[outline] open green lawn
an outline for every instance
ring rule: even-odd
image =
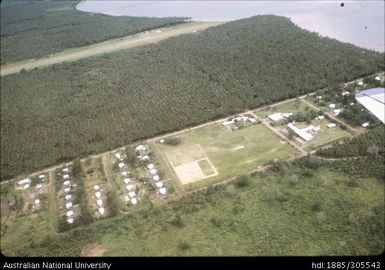
[[[6,254],[14,249],[18,249],[24,246],[28,246],[32,243],[36,243],[44,239],[50,233],[49,228],[48,217],[48,213],[45,209],[38,212],[30,215],[21,216],[15,218],[15,214],[10,218],[7,224],[4,229],[2,227],[1,242],[1,253]]]
[[[351,176],[336,171],[324,165],[312,169],[294,165],[284,166],[276,172],[261,173],[248,178],[247,184],[240,187],[237,182],[187,195],[181,199],[161,206],[96,222],[69,235],[59,236],[38,244],[34,248],[20,247],[20,253],[35,256],[74,256],[79,255],[81,248],[88,243],[99,243],[106,249],[105,256],[194,256],[198,255],[217,256],[236,255],[263,256],[286,255],[357,255],[378,254],[384,250],[384,181],[378,179],[356,177],[355,185],[351,186]],[[16,251],[2,248],[4,255],[13,255]]]
[[[255,113],[262,118],[264,118],[271,114],[278,113],[278,112],[283,113],[294,113],[305,112],[305,108],[309,106],[300,100],[294,100],[292,101],[284,102],[284,103],[277,105],[274,106],[274,104],[271,106],[265,108],[265,109],[256,111]]]
[[[214,124],[189,131],[179,135],[182,141],[181,145],[173,146],[162,144],[157,144],[159,151],[175,166],[195,160],[201,159],[207,156],[219,173],[217,176],[210,177],[203,180],[188,184],[187,188],[193,188],[224,180],[250,171],[277,159],[282,160],[296,154],[296,150],[289,145],[280,143],[280,138],[267,128],[261,124],[254,125],[234,131],[230,131],[226,129],[220,124]],[[204,172],[207,169],[203,168]]]
[[[305,143],[305,148],[315,149],[323,146],[340,139],[344,138],[348,138],[352,137],[352,135],[349,131],[342,129],[337,125],[336,127],[332,128],[328,128],[327,125],[331,122],[323,118],[323,120],[314,120],[311,124],[315,126],[319,126],[322,128],[321,129],[312,141],[308,142]]]

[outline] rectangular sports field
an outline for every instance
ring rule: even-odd
[[[181,138],[181,143],[176,146],[151,142],[152,146],[158,153],[168,164],[174,175],[185,188],[191,188],[200,187],[209,184],[226,180],[244,173],[247,173],[274,160],[283,160],[295,156],[299,152],[284,142],[273,132],[262,124],[253,125],[234,131],[230,131],[220,124],[213,124],[208,126],[191,130],[175,136]]]

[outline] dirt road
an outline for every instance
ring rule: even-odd
[[[225,23],[223,22],[193,22],[191,23],[186,23],[170,27],[159,28],[154,30],[141,33],[92,45],[78,48],[70,49],[64,51],[44,58],[27,60],[6,65],[1,66],[0,76],[5,76],[11,74],[20,72],[22,69],[29,70],[65,62],[75,61],[84,58],[120,50],[127,49],[161,41],[171,37],[189,33],[193,33],[204,30],[210,27]]]

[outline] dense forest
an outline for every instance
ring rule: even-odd
[[[27,59],[45,56],[68,48],[84,46],[90,44],[113,38],[120,37],[164,26],[172,25],[183,22],[185,18],[152,18],[121,16],[117,17],[100,14],[85,13],[74,9],[79,1],[1,1],[1,64]]]
[[[106,150],[154,135],[186,127],[262,105],[293,97],[384,69],[384,55],[312,33],[296,26],[287,18],[275,16],[258,16],[210,28],[206,31],[172,38],[159,43],[106,55],[8,76],[1,78],[1,174],[2,180],[23,172],[29,172],[57,162],[98,151]]]
[[[382,125],[374,128],[365,133],[361,134],[358,136],[350,139],[346,139],[342,142],[335,143],[330,147],[318,150],[315,155],[327,158],[337,160],[332,163],[336,170],[342,170],[350,174],[353,178],[363,176],[376,177],[382,180],[385,180],[385,127]]]

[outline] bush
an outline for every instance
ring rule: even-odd
[[[178,247],[179,249],[184,251],[190,249],[191,247],[191,245],[186,241],[185,240],[181,241],[178,245]]]
[[[178,137],[174,137],[172,138],[168,138],[164,139],[164,144],[175,146],[179,145],[182,142],[180,138]]]
[[[238,178],[235,182],[235,186],[239,188],[243,188],[250,185],[250,180],[248,176],[242,176]]]

